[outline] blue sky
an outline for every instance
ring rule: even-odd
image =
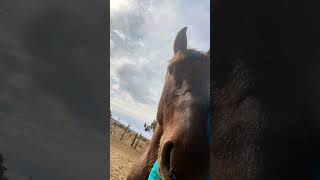
[[[173,55],[173,44],[175,36],[180,29],[187,26],[188,46],[202,51],[207,51],[210,46],[210,0],[198,0],[200,1],[184,0],[110,0],[110,48],[111,52],[110,57],[110,103],[112,114],[123,121],[131,123],[135,128],[143,132],[143,124],[152,122],[156,117],[157,108],[163,86],[168,61]]]

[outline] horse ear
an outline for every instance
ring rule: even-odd
[[[180,49],[182,52],[186,52],[187,48],[187,34],[186,36],[187,27],[185,27],[181,29],[178,33],[175,39],[174,46],[174,51],[175,55]]]

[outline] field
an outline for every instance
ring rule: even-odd
[[[136,145],[136,149],[132,148],[135,146],[136,142],[135,142],[133,147],[131,147],[131,144],[133,140],[135,135],[134,132],[129,132],[124,135],[121,141],[120,140],[120,139],[122,135],[125,130],[125,127],[117,126],[114,129],[112,123],[111,127],[113,131],[110,135],[110,179],[113,180],[125,180],[127,175],[137,159],[141,155],[145,148],[146,148],[147,144],[146,142],[140,139],[137,146]]]

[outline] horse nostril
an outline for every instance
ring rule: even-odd
[[[162,152],[162,161],[161,165],[162,163],[162,169],[163,167],[165,171],[170,172],[172,169],[171,165],[172,155],[172,151],[174,146],[172,142],[168,141],[170,142],[166,142],[163,147]]]

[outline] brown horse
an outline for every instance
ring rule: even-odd
[[[169,64],[164,86],[157,113],[157,126],[155,130],[149,146],[133,167],[127,178],[129,180],[147,180],[152,166],[157,159],[159,162],[159,170],[163,180],[177,179],[190,180],[205,179],[209,173],[209,159],[210,157],[207,133],[207,122],[210,100],[209,101],[210,59],[209,51],[204,53],[191,49],[187,49],[187,40],[186,31],[186,27],[178,32],[174,44],[174,55]]]

